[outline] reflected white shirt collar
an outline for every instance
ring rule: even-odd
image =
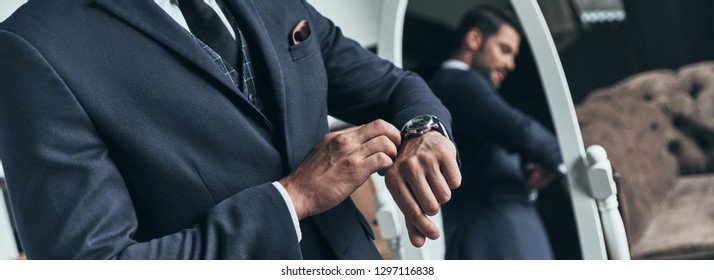
[[[455,59],[449,59],[442,63],[441,67],[445,69],[454,69],[467,71],[470,70],[470,66],[462,61]]]

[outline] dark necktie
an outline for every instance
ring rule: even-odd
[[[229,9],[228,10],[222,2],[218,2],[221,8],[229,22],[233,27],[236,33],[235,41],[226,26],[215,11],[202,0],[179,0],[179,7],[188,25],[190,30],[199,41],[199,44],[208,46],[211,49],[207,51],[218,65],[229,77],[235,86],[245,94],[250,101],[258,109],[262,111],[264,107],[258,95],[254,73],[251,60],[250,52],[242,32],[238,27],[235,19]],[[221,58],[217,60],[212,53],[218,54]]]
[[[239,63],[240,55],[236,40],[234,40],[226,26],[214,10],[202,0],[179,0],[179,7],[191,32],[212,49],[221,56],[224,61],[234,69],[241,69],[237,67],[243,63]]]

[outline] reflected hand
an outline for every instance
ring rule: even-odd
[[[544,188],[548,186],[557,178],[558,174],[556,171],[546,168],[540,165],[535,163],[529,162],[525,168],[525,172],[528,179],[528,191],[531,192]]]

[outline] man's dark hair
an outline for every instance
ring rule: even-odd
[[[483,4],[475,7],[468,11],[461,19],[455,38],[456,42],[454,50],[458,50],[466,35],[472,28],[477,27],[481,32],[484,40],[498,31],[501,25],[505,23],[511,26],[520,34],[522,33],[518,20],[510,7],[500,7],[488,4]]]

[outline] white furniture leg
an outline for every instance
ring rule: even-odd
[[[617,192],[616,185],[613,179],[613,173],[611,165],[604,148],[598,145],[593,145],[586,150],[589,165],[588,176],[593,196],[597,201],[599,211],[600,211],[603,230],[608,252],[611,259],[620,260],[630,260],[630,254],[623,221],[618,208]]]

